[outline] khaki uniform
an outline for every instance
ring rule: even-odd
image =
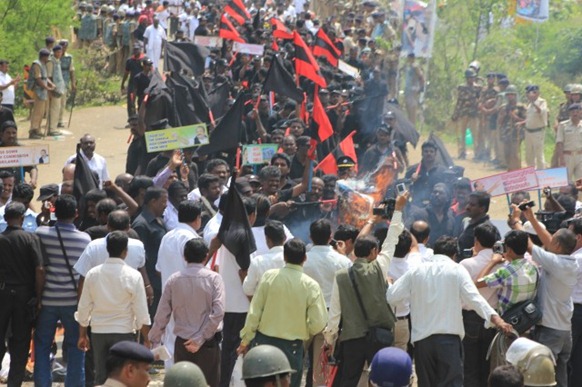
[[[40,129],[43,117],[47,108],[48,102],[48,91],[35,84],[33,90],[35,93],[34,98],[34,102],[31,114],[31,121],[30,134],[40,134]],[[48,79],[47,66],[39,60],[36,60],[31,67],[29,76],[36,80],[39,78],[46,83]]]
[[[49,77],[55,86],[55,89],[49,93],[49,99],[47,121],[47,125],[49,134],[54,132],[59,120],[62,102],[62,97],[66,91],[66,85],[62,73],[61,64],[59,59],[56,59],[53,55],[47,64],[47,72]]]
[[[548,110],[546,101],[542,98],[538,98],[536,102],[527,104],[525,130],[525,155],[527,167],[534,166],[538,169],[545,169],[544,146],[545,130],[548,124]],[[535,107],[534,104],[541,108],[539,113]]]
[[[516,170],[521,168],[520,145],[522,136],[522,132],[521,128],[517,127],[516,123],[524,120],[526,115],[526,106],[520,103],[511,104],[507,103],[502,105],[499,111],[497,125],[503,145],[503,154],[507,167],[508,171]]]
[[[558,124],[569,119],[568,107],[569,107],[572,102],[569,100],[565,102],[563,102],[559,105],[558,112],[556,119],[556,120]],[[556,154],[555,148],[552,157],[550,167],[554,168],[558,167],[557,152]],[[557,126],[555,126],[554,129],[557,130]]]
[[[582,177],[582,121],[575,126],[570,119],[559,124],[556,135],[556,143],[562,143],[563,147],[564,161],[567,168],[569,181],[570,180],[574,181]]]
[[[492,130],[496,130],[496,123],[491,121],[495,118],[496,114],[491,114],[479,113],[479,125],[476,143],[483,144],[482,154],[477,154],[474,156],[486,156],[488,159],[492,148],[494,148],[496,143],[494,135],[497,134]],[[492,108],[495,102],[496,97],[499,91],[494,87],[485,86],[481,92],[479,103],[484,107],[488,109]],[[494,101],[489,103],[488,101]]]
[[[465,84],[457,86],[457,101],[452,118],[456,125],[456,132],[458,152],[459,157],[466,157],[465,131],[468,127],[473,134],[475,154],[479,154],[482,150],[483,144],[477,142],[478,122],[478,104],[481,91],[481,87],[476,85],[470,85]]]

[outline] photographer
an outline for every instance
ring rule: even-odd
[[[541,266],[540,283],[538,293],[538,298],[543,315],[542,319],[535,329],[534,339],[550,348],[556,360],[556,379],[559,386],[567,386],[567,365],[572,349],[571,322],[573,311],[572,293],[577,281],[577,273],[578,265],[575,258],[571,256],[576,246],[576,235],[569,229],[559,229],[552,235],[540,225],[530,206],[521,211],[518,206],[512,205],[516,229],[522,230],[521,222],[517,220],[522,212],[536,231],[546,250],[534,245],[530,240],[528,244],[528,250],[532,255],[533,261]]]

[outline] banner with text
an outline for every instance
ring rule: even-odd
[[[565,166],[560,168],[556,168],[536,171],[538,179],[538,188],[550,187],[554,188],[566,186],[568,185],[568,180],[567,169]]]
[[[222,47],[222,38],[217,36],[195,36],[194,39],[194,43],[201,46],[210,47]]]
[[[188,126],[151,131],[145,133],[146,144],[148,153],[201,146],[209,143],[209,139],[207,131],[206,125],[202,123]]]
[[[246,43],[234,42],[233,45],[233,51],[236,52],[246,54],[254,55],[258,56],[262,56],[264,52],[264,45],[250,44]]]
[[[28,166],[40,164],[49,164],[50,160],[49,151],[49,145],[39,145],[37,146],[27,146],[5,147],[0,147],[0,168],[9,167],[13,167]]]
[[[537,189],[539,186],[537,174],[534,167],[531,167],[513,171],[512,171],[474,180],[473,182],[477,189],[486,191],[492,196],[498,196],[519,191],[528,191]]]
[[[243,164],[248,164],[255,165],[269,163],[273,155],[277,152],[278,146],[277,144],[260,144],[258,145],[244,145],[242,149]]]

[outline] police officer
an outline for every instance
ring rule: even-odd
[[[556,386],[555,367],[555,360],[551,350],[546,346],[535,342],[526,338],[517,338],[509,347],[506,353],[506,361],[515,366],[524,377],[524,386]]]
[[[98,22],[97,17],[93,13],[93,7],[91,4],[87,4],[85,10],[86,8],[86,13],[82,17],[78,36],[80,40],[81,44],[81,48],[85,47],[89,47],[93,41],[97,39],[98,33]]]
[[[380,349],[374,356],[370,368],[369,381],[375,386],[382,386],[405,387],[410,385],[412,373],[412,361],[409,355],[401,349],[393,347]]]
[[[249,350],[243,359],[242,378],[247,386],[259,386],[256,382],[263,381],[260,386],[287,387],[290,385],[290,375],[295,372],[291,367],[289,362],[284,352],[280,349],[274,346],[268,345],[259,345]]]
[[[493,72],[489,72],[487,75],[487,84],[482,89],[479,101],[479,109],[480,113],[479,118],[479,126],[477,143],[483,143],[483,146],[481,154],[475,154],[475,159],[482,161],[489,161],[491,148],[495,146],[495,139],[491,135],[496,126],[496,122],[492,120],[495,112],[493,108],[495,104],[498,91],[495,84],[497,74]]]
[[[207,387],[208,385],[201,369],[196,364],[186,361],[182,361],[173,365],[166,373],[164,380],[164,387]]]
[[[108,378],[105,382],[102,387],[119,387],[123,386],[140,387],[145,387],[149,384],[150,378],[149,373],[151,365],[154,361],[154,355],[148,348],[136,342],[128,341],[122,341],[115,344],[110,348],[107,360],[107,373]]]
[[[452,119],[456,126],[456,130],[458,153],[458,159],[466,159],[465,131],[468,127],[475,135],[477,130],[478,120],[477,122],[479,97],[480,97],[481,87],[475,84],[476,74],[471,68],[465,71],[466,83],[457,87],[457,100]],[[475,155],[480,154],[482,147],[482,143],[475,142]],[[473,135],[475,140],[477,136]]]
[[[521,168],[520,145],[522,137],[522,130],[525,119],[526,110],[524,105],[518,102],[517,89],[514,85],[509,85],[505,91],[506,103],[502,105],[499,111],[497,122],[497,126],[502,139],[503,153],[508,171],[516,170]]]
[[[534,166],[538,169],[545,169],[544,148],[545,129],[548,125],[548,107],[545,99],[540,97],[539,85],[528,85],[526,88],[527,98],[529,102],[526,107],[525,138],[525,149],[526,163],[528,167]]]
[[[355,168],[356,164],[352,158],[348,156],[341,156],[336,159],[336,163],[338,168],[337,174],[339,179],[346,179],[355,178],[357,173]]]
[[[575,181],[582,176],[582,125],[581,121],[582,115],[582,106],[580,103],[570,104],[568,110],[570,119],[562,122],[558,126],[556,136],[556,151],[557,161],[559,166],[566,166],[568,171],[568,177]]]

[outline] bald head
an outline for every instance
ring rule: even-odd
[[[134,177],[134,176],[128,173],[122,173],[115,178],[115,184],[120,187],[126,192],[128,192],[130,184]]]
[[[89,134],[85,134],[80,140],[80,145],[83,152],[89,159],[92,158],[96,147],[96,142],[95,138],[91,135]]]
[[[62,179],[63,183],[65,181],[74,180],[75,164],[69,164],[65,165],[62,171]]]
[[[110,232],[115,231],[128,231],[130,227],[130,217],[128,213],[123,210],[116,210],[109,213],[107,223],[108,228]]]
[[[430,227],[428,223],[424,221],[420,220],[419,221],[415,221],[412,225],[410,229],[411,234],[414,236],[418,243],[422,243],[424,244],[427,242],[430,235]]]

